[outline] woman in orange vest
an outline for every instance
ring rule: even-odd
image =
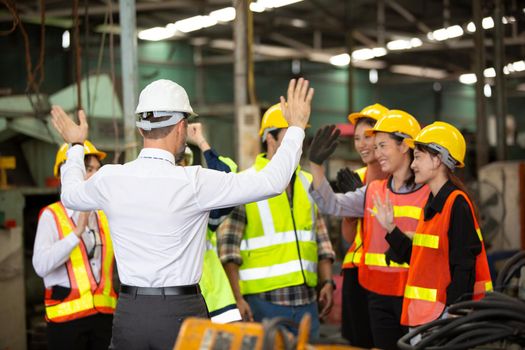
[[[326,127],[320,130],[314,139],[310,151],[311,168],[313,176],[313,187],[310,192],[321,211],[327,214],[339,216],[363,217],[363,249],[358,272],[359,282],[368,292],[368,303],[374,346],[384,349],[397,349],[397,340],[409,330],[400,324],[404,289],[408,275],[408,264],[398,262],[398,258],[385,240],[386,231],[374,218],[374,211],[373,197],[378,194],[383,198],[388,191],[394,208],[394,222],[406,232],[415,232],[419,216],[430,191],[427,186],[414,184],[414,175],[409,167],[412,161],[412,151],[404,140],[415,137],[420,130],[419,124],[415,118],[406,112],[398,110],[390,110],[383,118],[379,119],[372,129],[366,130],[365,135],[375,135],[375,154],[383,172],[391,174],[388,179],[374,181],[356,191],[338,195],[332,191],[324,175],[322,164],[333,152],[337,144],[338,131],[333,132],[335,127]],[[372,213],[364,209],[372,209]]]
[[[44,279],[45,288],[45,312],[47,327],[48,349],[108,349],[111,337],[112,323],[117,297],[113,287],[114,256],[107,218],[103,211],[91,212],[78,212],[65,208],[60,201],[43,208],[40,214],[34,246],[33,263],[36,273]],[[106,157],[106,153],[97,150],[93,144],[86,140],[84,144],[86,179],[92,176],[101,166],[101,160]],[[69,145],[64,143],[57,153],[54,170],[55,177],[60,177],[60,166],[66,161]]]
[[[345,217],[342,221],[342,234],[345,240],[352,243],[344,258],[342,268],[343,281],[342,294],[342,322],[341,326],[342,336],[348,340],[350,344],[358,347],[369,348],[373,347],[373,341],[371,333],[366,290],[359,284],[357,268],[360,264],[362,252],[362,219]],[[361,112],[349,114],[348,119],[354,126],[354,146],[366,166],[356,170],[357,175],[353,174],[346,168],[339,171],[337,177],[338,188],[343,192],[353,191],[357,188],[369,183],[374,180],[386,178],[387,174],[382,172],[374,152],[374,136],[365,136],[365,130],[373,127],[377,121],[388,112],[387,108],[379,104],[375,104],[365,107]]]
[[[447,307],[463,298],[476,299],[483,297],[486,291],[493,290],[485,250],[474,207],[463,184],[453,173],[454,169],[463,167],[466,148],[465,140],[460,132],[452,125],[442,122],[436,122],[422,129],[414,140],[407,141],[415,149],[414,154],[415,158],[411,166],[415,173],[415,182],[421,184],[427,184],[431,190],[412,241],[407,239],[393,221],[393,210],[387,196],[384,202],[381,198],[376,197],[377,220],[389,233],[388,240],[392,247],[404,261],[410,261],[410,266],[407,283],[405,288],[401,324],[413,327],[427,323],[445,315]]]

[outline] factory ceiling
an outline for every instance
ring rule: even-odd
[[[461,74],[474,72],[474,54],[473,0],[351,0],[346,1],[330,0],[256,0],[251,6],[252,10],[255,59],[301,59],[343,65],[349,61],[345,54],[350,46],[355,67],[385,69],[404,75],[414,75],[436,80],[457,80]],[[228,11],[212,12],[234,6],[240,1],[215,0],[136,0],[137,30],[159,27],[161,31],[167,28],[172,31],[169,40],[185,40],[193,45],[203,47],[209,62],[232,62],[231,51],[233,47],[232,35],[233,22],[228,20]],[[506,66],[507,80],[517,86],[525,80],[525,7],[525,0],[500,0],[502,4],[503,25],[505,51],[503,61]],[[90,32],[97,33],[111,31],[119,33],[119,1],[87,0],[77,0],[80,23],[88,23]],[[16,5],[22,21],[38,22],[41,15],[40,4],[45,2],[46,24],[56,26],[72,27],[72,4],[76,1],[66,0],[17,0]],[[490,69],[495,63],[494,36],[494,1],[480,1],[483,20],[485,44],[485,75],[490,79],[493,75]],[[182,20],[201,15],[203,29],[182,32]],[[6,28],[13,17],[6,10],[0,14],[1,24]],[[285,6],[273,7],[287,2]]]

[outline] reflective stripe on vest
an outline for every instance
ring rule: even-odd
[[[102,244],[102,255],[101,259],[102,269],[100,276],[100,283],[97,285],[90,268],[85,247],[82,240],[72,251],[66,265],[71,288],[69,296],[63,300],[52,300],[50,289],[46,290],[46,317],[48,321],[57,322],[64,322],[88,316],[98,312],[105,313],[113,313],[116,305],[117,296],[113,289],[112,281],[113,263],[113,251],[106,216],[101,212],[97,212],[97,216]],[[73,233],[75,226],[61,203],[57,202],[47,207],[53,215],[58,229],[60,240]]]
[[[373,214],[365,210],[364,218],[363,249],[362,264],[359,268],[359,282],[365,288],[380,295],[403,296],[408,275],[409,264],[390,261],[389,266],[386,262],[385,252],[389,249],[389,245],[385,239],[386,231],[379,223]],[[424,204],[427,200],[430,192],[428,186],[423,186],[414,191],[406,193],[394,193],[388,187],[389,179],[372,181],[368,186],[365,197],[365,208],[372,208],[372,211],[378,212],[374,207],[373,199],[377,194],[384,201],[387,191],[394,210],[394,222],[399,229],[408,235],[416,231],[418,220],[421,215]]]
[[[243,262],[239,270],[241,293],[246,294],[253,294],[304,283],[312,287],[317,284],[317,244],[315,235],[317,210],[307,191],[311,182],[311,175],[298,169],[293,184],[293,201],[290,205],[287,194],[283,193],[267,200],[246,204],[246,212],[247,222],[241,245],[241,255]],[[254,166],[248,171],[259,171],[269,162],[263,155],[259,155]]]
[[[343,260],[342,267],[343,269],[352,268],[359,266],[361,262],[362,250],[362,219],[357,219],[356,227],[356,231],[354,241],[347,251]],[[363,183],[366,183],[366,177],[367,167],[363,167],[356,170],[356,172]],[[341,225],[348,224],[344,220]]]
[[[433,218],[427,221],[421,218],[417,228],[417,233],[414,237],[411,261],[411,266],[404,295],[401,324],[414,327],[425,324],[439,318],[446,306],[447,296],[446,292],[451,280],[449,263],[448,234],[453,204],[458,196],[463,196],[470,207],[476,231],[482,245],[481,253],[476,257],[474,293],[472,299],[480,299],[487,291],[491,291],[492,287],[485,249],[483,244],[479,227],[471,202],[463,192],[455,190],[447,198],[441,212],[435,214]]]

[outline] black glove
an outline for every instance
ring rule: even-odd
[[[392,261],[396,263],[401,264],[406,263],[398,255],[391,247],[389,247],[385,254],[385,260],[387,265],[390,266],[390,265]]]
[[[330,157],[330,156],[335,150],[338,144],[337,139],[340,134],[340,130],[334,125],[329,125],[321,128],[317,131],[313,139],[309,152],[309,160],[314,163],[318,165],[322,165],[324,161]]]
[[[336,179],[337,186],[342,193],[351,192],[355,191],[356,189],[361,187],[364,185],[360,178],[358,174],[354,172],[347,168],[343,168],[338,171]]]

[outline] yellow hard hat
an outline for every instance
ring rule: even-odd
[[[384,132],[393,134],[404,139],[411,138],[415,138],[421,129],[419,123],[413,116],[406,112],[401,110],[389,110],[382,118],[377,121],[374,127],[365,131],[365,135],[370,136],[378,132]]]
[[[266,135],[265,131],[269,128],[269,131],[282,128],[287,128],[288,124],[281,110],[280,103],[277,103],[269,108],[264,114],[261,122],[261,126],[259,131],[259,135],[264,142]]]
[[[54,176],[58,178],[59,176],[59,168],[63,162],[65,162],[67,158],[67,152],[69,148],[69,144],[64,143],[59,149],[56,155],[56,158],[54,166]],[[94,155],[100,160],[102,160],[108,155],[104,152],[100,151],[89,141],[85,139],[84,146],[84,155]]]
[[[358,119],[365,118],[370,118],[376,120],[376,121],[383,117],[389,110],[389,109],[378,103],[371,105],[364,108],[359,112],[355,113],[348,114],[348,119],[351,124],[355,125]]]
[[[464,167],[464,160],[466,152],[466,143],[464,138],[460,131],[452,125],[447,123],[438,121],[427,126],[420,131],[414,139],[407,139],[406,142],[413,148],[417,144],[422,144],[438,152],[443,156],[442,159],[443,163],[453,170],[456,167]]]

